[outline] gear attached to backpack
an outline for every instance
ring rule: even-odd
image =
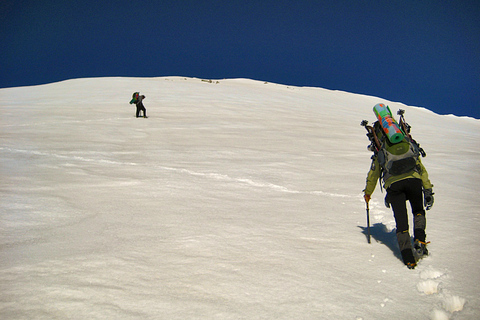
[[[373,110],[378,119],[372,126],[368,125],[368,121],[364,119],[361,123],[367,130],[367,136],[371,143],[367,148],[375,153],[372,158],[376,157],[382,169],[382,177],[386,180],[387,176],[404,174],[413,171],[417,170],[417,161],[420,155],[425,158],[426,154],[417,142],[411,137],[410,132],[411,127],[404,119],[404,110],[400,109],[397,113],[400,117],[400,123],[397,123],[393,117],[389,107],[382,104],[376,104]]]

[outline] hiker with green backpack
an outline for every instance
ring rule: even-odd
[[[367,135],[371,142],[369,149],[374,152],[370,169],[367,176],[364,196],[367,206],[376,187],[377,180],[381,179],[386,190],[385,205],[393,210],[396,226],[396,234],[403,262],[411,269],[415,268],[417,260],[428,254],[425,229],[426,229],[426,221],[424,205],[428,211],[433,205],[434,200],[432,188],[433,186],[428,177],[428,173],[421,161],[420,155],[425,157],[425,153],[410,135],[410,127],[403,118],[403,110],[399,110],[400,124],[395,121],[389,108],[383,104],[378,104],[373,108],[378,120],[370,127],[365,119],[362,124],[368,131]],[[413,217],[414,231],[414,238],[413,249],[410,237],[406,201],[410,202]]]
[[[144,95],[140,95],[139,92],[134,92],[131,99],[130,104],[135,104],[136,106],[136,117],[138,118],[140,115],[140,111],[143,111],[143,117],[147,119],[146,110],[142,102],[145,97]]]

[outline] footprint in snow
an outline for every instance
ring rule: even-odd
[[[451,313],[463,310],[464,305],[466,301],[465,299],[454,295],[446,295],[443,299],[443,308],[447,311]]]
[[[435,294],[439,294],[439,295],[443,309],[435,309],[431,312],[430,317],[431,320],[446,320],[450,319],[450,315],[454,313],[463,310],[466,300],[458,296],[446,293],[442,293],[439,288],[441,281],[440,281],[446,274],[446,273],[435,269],[429,266],[428,268],[420,272],[420,277],[422,280],[417,285],[417,290],[422,293],[428,295]]]
[[[439,279],[445,274],[443,272],[436,270],[430,267],[425,270],[421,271],[420,276],[420,277],[423,281],[419,282],[417,285],[417,290],[422,293],[429,295],[438,293],[438,288],[440,283]]]
[[[417,286],[417,290],[422,293],[429,295],[438,293],[438,289],[439,283],[440,282],[429,279],[418,283]]]
[[[442,298],[443,300],[442,305],[443,309],[435,309],[431,311],[430,318],[432,320],[449,320],[452,314],[456,312],[462,311],[465,304],[466,300],[460,297],[453,295],[446,294]]]

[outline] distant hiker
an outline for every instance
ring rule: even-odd
[[[396,234],[403,262],[411,269],[415,268],[417,261],[415,257],[409,232],[409,228],[406,201],[410,202],[413,217],[414,229],[414,241],[413,248],[418,259],[429,254],[426,245],[426,221],[424,205],[428,211],[433,205],[434,201],[432,188],[433,186],[429,179],[428,174],[420,159],[420,155],[425,156],[425,153],[410,135],[410,127],[403,118],[403,109],[398,112],[401,117],[399,126],[394,119],[388,106],[379,103],[373,108],[378,119],[373,126],[368,126],[365,120],[361,123],[366,127],[371,143],[369,147],[374,153],[366,181],[366,186],[363,191],[365,200],[368,204],[376,187],[377,180],[383,179],[383,186],[386,190],[385,205],[393,210],[396,226]],[[397,142],[392,144],[392,140]]]
[[[131,99],[130,104],[135,104],[136,106],[136,117],[138,118],[140,115],[140,111],[143,111],[143,117],[147,119],[146,110],[142,102],[145,97],[144,95],[140,95],[139,92],[135,92],[132,96],[132,101]]]

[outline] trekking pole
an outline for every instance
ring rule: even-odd
[[[366,206],[367,222],[367,239],[369,244],[371,243],[370,228],[369,210],[369,204],[370,203],[366,202]]]

